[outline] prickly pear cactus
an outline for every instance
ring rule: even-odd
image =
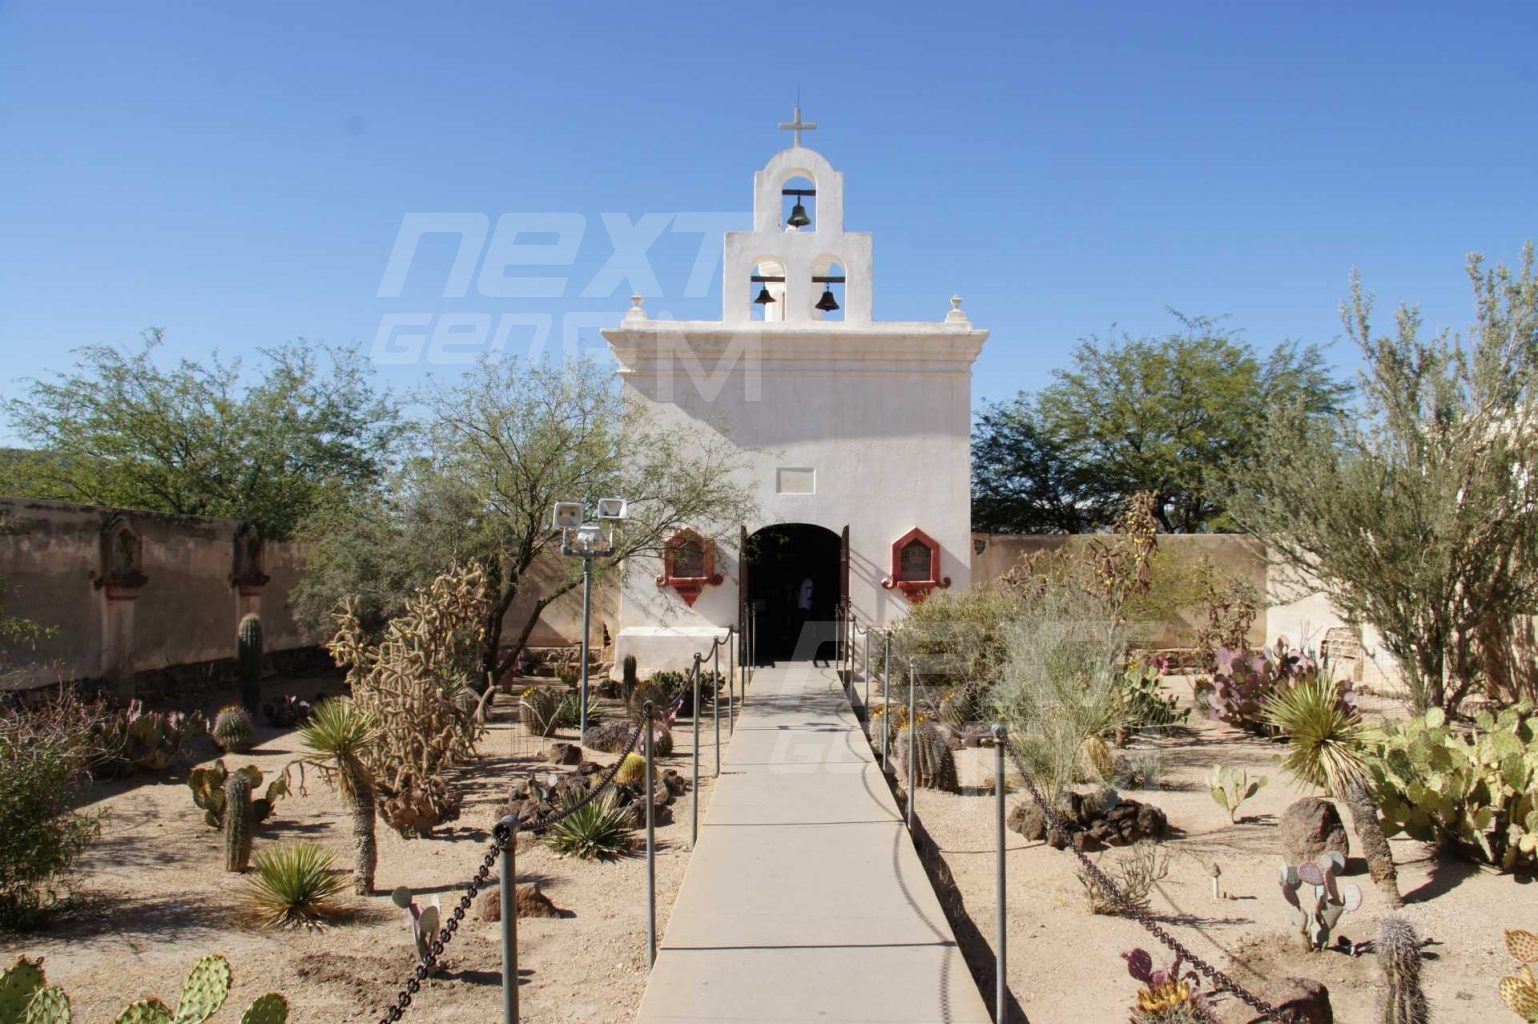
[[[47,987],[38,991],[27,1005],[24,1018],[25,1024],[71,1024],[71,1006],[67,995],[60,987]]]
[[[1313,860],[1295,866],[1283,862],[1281,868],[1281,890],[1290,907],[1289,916],[1301,946],[1310,951],[1322,949],[1330,943],[1330,937],[1342,914],[1358,909],[1362,900],[1360,888],[1353,883],[1338,884],[1335,878],[1344,867],[1344,858],[1337,851],[1326,851]]]
[[[172,1024],[172,1011],[162,1002],[152,996],[135,1002],[123,1010],[114,1021],[114,1024]]]
[[[213,739],[225,751],[231,753],[243,753],[251,750],[255,743],[255,731],[254,720],[246,709],[238,705],[229,705],[219,710],[212,732]]]
[[[241,681],[240,686],[242,703],[250,715],[255,716],[260,709],[260,687],[262,671],[263,645],[263,634],[260,618],[254,614],[248,614],[240,620],[237,632],[237,654]]]
[[[393,902],[407,912],[414,944],[420,961],[425,964],[431,956],[431,946],[437,938],[440,920],[440,905],[437,895],[433,897],[432,903],[424,906],[416,903],[410,890],[405,887],[400,887],[392,891],[391,897]]]
[[[943,734],[931,723],[923,722],[918,725],[914,741],[916,756],[915,784],[919,787],[954,793],[960,792],[954,757]],[[896,742],[900,778],[905,781],[908,776],[908,735],[905,729]]]
[[[1268,785],[1269,777],[1263,775],[1252,781],[1245,770],[1225,765],[1214,766],[1208,778],[1209,789],[1213,798],[1229,815],[1231,822],[1237,822],[1240,805]]]
[[[284,996],[272,993],[256,998],[242,1016],[240,1024],[286,1024],[288,1005]]]
[[[1538,979],[1535,979],[1531,964],[1538,962],[1538,935],[1525,930],[1507,930],[1505,934],[1505,942],[1508,952],[1520,963],[1518,975],[1504,977],[1499,984],[1499,992],[1506,1005],[1524,1021],[1538,1022]]]
[[[222,1007],[228,996],[231,977],[231,971],[227,960],[217,954],[204,957],[197,962],[185,980],[174,1018],[174,1024],[202,1024]]]
[[[225,836],[226,870],[233,872],[243,872],[248,868],[255,826],[255,814],[251,798],[251,780],[248,774],[242,771],[231,775],[225,786]]]
[[[28,1004],[44,986],[45,981],[40,962],[21,957],[14,965],[0,974],[0,1024],[21,1024]]]

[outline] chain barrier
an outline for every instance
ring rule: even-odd
[[[436,968],[438,959],[457,931],[465,915],[482,889],[503,848],[515,841],[517,832],[538,832],[557,824],[574,814],[606,792],[612,785],[627,755],[632,752],[643,734],[643,725],[638,724],[632,731],[629,739],[614,762],[604,774],[601,782],[576,802],[540,819],[525,824],[509,823],[505,818],[493,827],[493,839],[475,875],[429,948],[427,956],[421,960],[391,1005],[380,1019],[379,1024],[397,1024],[426,979]],[[684,694],[680,693],[665,713],[672,714],[681,708]],[[645,725],[650,725],[657,717],[655,712]]]
[[[1125,915],[1135,921],[1220,990],[1228,991],[1267,1019],[1284,1024],[1288,1024],[1288,1018],[1283,1017],[1280,1010],[1246,990],[1224,972],[1208,963],[1175,938],[1144,909],[1134,904],[1099,866],[1072,842],[1068,832],[1042,796],[1034,780],[1013,748],[1009,746],[1008,754],[1016,770],[1020,775],[1032,799],[1042,812],[1048,834],[1059,837],[1103,891],[1110,893]]]

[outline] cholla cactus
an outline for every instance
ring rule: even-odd
[[[1181,961],[1178,954],[1168,969],[1154,970],[1149,952],[1138,948],[1122,954],[1130,976],[1142,983],[1129,1017],[1130,1024],[1218,1024],[1209,1000],[1199,989],[1200,982],[1194,972],[1180,973]]]
[[[1336,851],[1326,851],[1310,862],[1294,865],[1283,863],[1281,867],[1281,887],[1284,897],[1291,906],[1290,917],[1302,947],[1307,950],[1320,950],[1329,944],[1331,935],[1342,914],[1359,909],[1362,899],[1360,888],[1353,883],[1336,884],[1336,876],[1344,867],[1344,857]]]
[[[124,1009],[115,1020],[118,1024],[201,1024],[207,1021],[224,1005],[229,993],[231,972],[228,962],[223,956],[215,954],[204,957],[196,963],[184,983],[180,999],[174,1011],[156,997],[146,996]],[[60,987],[48,987],[40,962],[22,958],[0,976],[0,1022],[10,1024],[71,1024],[70,1000]],[[241,1017],[241,1024],[286,1024],[288,1002],[280,995],[271,992],[256,999]]]
[[[1380,1024],[1426,1024],[1430,1020],[1428,1005],[1420,983],[1421,942],[1412,924],[1401,915],[1389,915],[1382,920],[1374,946],[1386,986],[1380,1004]]]
[[[1499,987],[1500,995],[1507,1006],[1523,1020],[1529,1022],[1538,1022],[1538,982],[1534,976],[1531,965],[1538,961],[1538,935],[1526,930],[1506,930],[1505,943],[1508,951],[1519,963],[1519,974],[1502,978]]]

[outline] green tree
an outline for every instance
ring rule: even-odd
[[[1229,506],[1236,519],[1287,561],[1304,581],[1323,587],[1347,618],[1373,624],[1404,673],[1417,711],[1436,706],[1452,711],[1483,677],[1487,659],[1479,639],[1492,621],[1501,625],[1538,607],[1538,413],[1538,289],[1532,245],[1525,247],[1520,271],[1501,266],[1487,271],[1478,255],[1468,261],[1477,318],[1465,337],[1446,330],[1427,338],[1415,306],[1400,307],[1393,334],[1373,334],[1371,299],[1355,276],[1341,316],[1362,353],[1361,408],[1331,421],[1303,416],[1293,406],[1277,408],[1255,456],[1236,474]]]
[[[424,394],[426,451],[407,462],[382,498],[352,514],[332,513],[315,521],[311,563],[298,597],[299,615],[317,628],[329,627],[341,599],[357,596],[360,621],[376,627],[398,612],[403,598],[454,564],[476,562],[486,571],[494,597],[485,625],[481,671],[499,675],[521,651],[547,605],[580,584],[580,559],[556,559],[561,577],[541,580],[539,597],[528,605],[529,614],[504,637],[505,617],[527,585],[536,560],[559,551],[560,537],[551,531],[552,508],[557,501],[583,501],[590,509],[600,497],[619,496],[629,500],[629,519],[617,533],[614,558],[595,560],[595,573],[608,571],[626,559],[658,555],[671,535],[688,526],[707,536],[736,528],[755,508],[745,487],[734,476],[738,458],[726,443],[701,446],[672,434],[625,401],[610,372],[587,360],[555,365],[510,361],[481,363],[460,380],[433,387]]]
[[[1350,389],[1334,380],[1319,348],[1284,343],[1263,359],[1251,347],[1210,318],[1180,317],[1184,330],[1161,338],[1089,338],[1074,351],[1070,368],[1056,371],[1054,382],[1035,395],[1024,394],[984,410],[974,435],[974,524],[978,529],[1017,533],[1089,532],[1109,526],[1134,493],[1155,493],[1155,514],[1165,532],[1196,532],[1232,528],[1220,503],[1224,466],[1253,452],[1268,410],[1280,404],[1299,406],[1314,418],[1335,411]]]
[[[355,349],[319,346],[301,341],[262,351],[262,371],[258,379],[243,383],[240,363],[212,357],[207,364],[185,359],[168,369],[155,364],[163,333],[152,329],[140,350],[126,353],[109,345],[79,349],[74,367],[47,380],[29,379],[25,394],[3,403],[11,429],[34,447],[0,463],[0,494],[255,521],[270,539],[290,537],[307,516],[368,491],[388,466],[402,429],[397,404],[370,385],[367,364]]]

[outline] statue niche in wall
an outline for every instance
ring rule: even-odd
[[[106,588],[108,598],[133,598],[148,581],[142,570],[142,540],[133,529],[127,516],[120,513],[114,515],[105,523],[100,532],[99,567],[91,573],[93,584],[97,589]]]
[[[256,524],[246,521],[238,528],[233,539],[233,558],[230,582],[232,586],[237,587],[242,595],[254,595],[269,581],[270,577],[263,572],[264,558],[264,541]]]

